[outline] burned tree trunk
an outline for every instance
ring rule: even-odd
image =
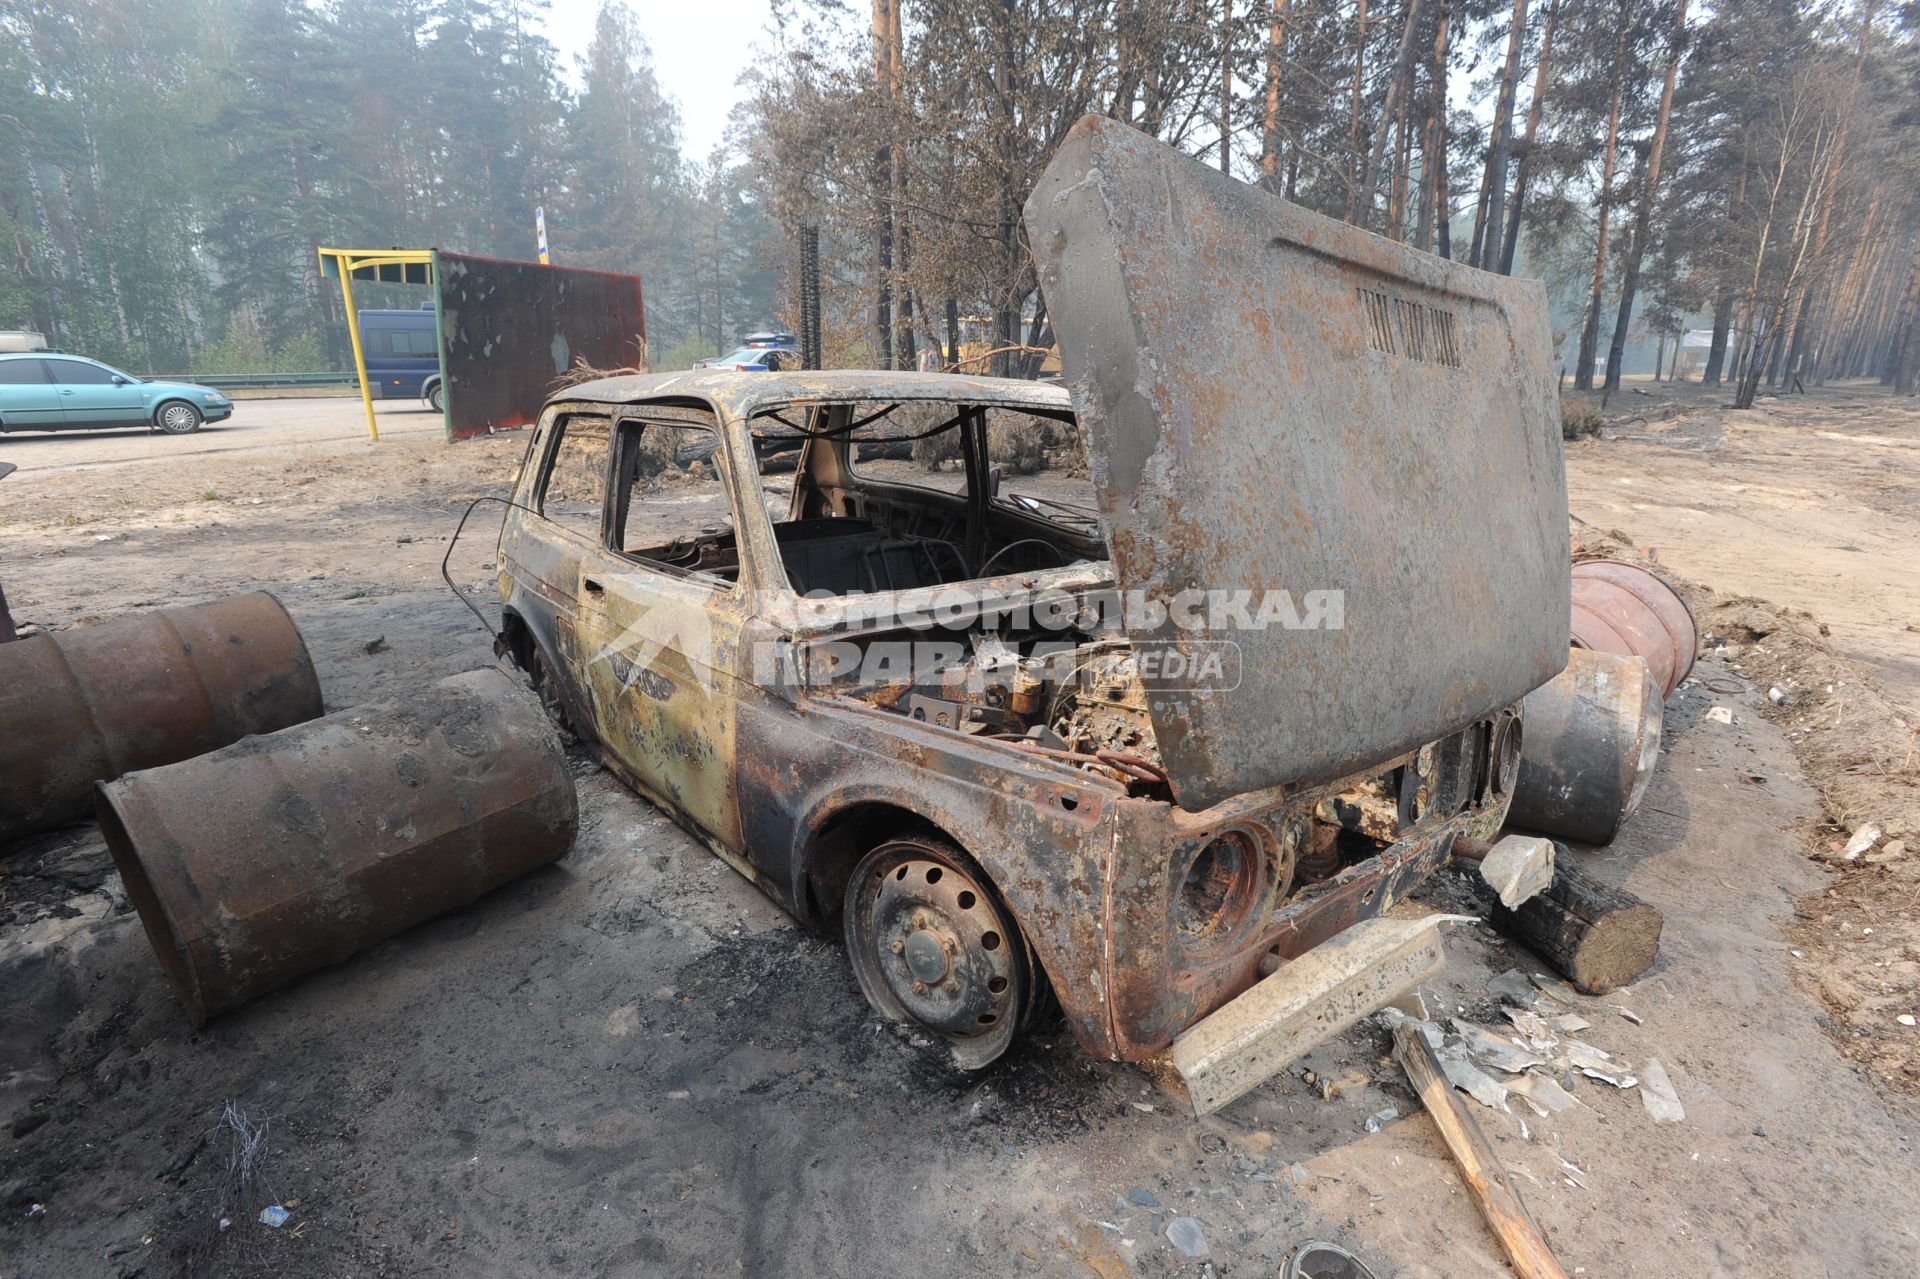
[[[1631,982],[1648,970],[1655,960],[1664,920],[1661,912],[1625,890],[1604,885],[1580,869],[1563,844],[1557,848],[1553,885],[1511,911],[1489,896],[1489,918],[1498,929],[1534,950],[1584,994],[1605,994]]]

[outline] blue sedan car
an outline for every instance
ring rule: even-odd
[[[190,434],[206,422],[227,419],[234,409],[231,400],[219,391],[189,383],[146,381],[92,360],[65,354],[33,352],[20,354],[0,354],[0,433],[145,427],[171,434]]]

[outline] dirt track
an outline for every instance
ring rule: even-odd
[[[1204,1123],[1183,1118],[1140,1071],[1087,1061],[1065,1037],[1049,1036],[980,1077],[955,1077],[869,1015],[835,941],[804,938],[784,916],[620,785],[580,757],[582,839],[562,863],[193,1033],[178,1011],[91,825],[39,838],[0,865],[0,1113],[0,1274],[529,1275],[805,1274],[1272,1275],[1294,1245],[1313,1236],[1339,1240],[1392,1276],[1494,1276],[1506,1273],[1443,1152],[1366,1026],[1305,1062],[1318,1080],[1363,1077],[1331,1102],[1290,1074]],[[1899,1276],[1920,1272],[1920,1115],[1836,1051],[1826,1009],[1794,985],[1793,910],[1834,884],[1798,840],[1818,810],[1758,692],[1722,697],[1694,684],[1670,706],[1663,771],[1627,835],[1587,863],[1667,911],[1662,964],[1638,985],[1587,1008],[1590,1041],[1633,1061],[1662,1060],[1688,1112],[1683,1124],[1653,1126],[1635,1093],[1578,1080],[1579,1107],[1549,1122],[1478,1111],[1571,1274]],[[485,634],[436,577],[447,534],[469,496],[502,489],[519,455],[515,436],[450,449],[422,438],[14,476],[0,485],[0,571],[19,616],[52,624],[264,585],[279,591],[308,635],[332,708],[491,660]],[[269,1177],[292,1222],[214,1230],[211,1195],[225,1148],[206,1136],[229,1099],[273,1120]],[[1645,533],[1594,495],[1673,445],[1616,439],[1570,453],[1576,513],[1660,545],[1662,559],[1714,581],[1679,530]],[[1487,977],[1520,960],[1476,928],[1454,936],[1434,1000],[1488,1021]],[[1202,1223],[1212,1261],[1184,1259],[1161,1233],[1177,1214]],[[489,547],[482,536],[455,552],[456,576],[484,591]],[[1876,530],[1915,545],[1912,503],[1889,499]],[[1363,1118],[1391,1104],[1403,1116],[1368,1134]],[[1914,861],[1881,869],[1920,894]],[[1703,719],[1715,702],[1735,709],[1732,725]],[[1743,560],[1771,553],[1756,535]]]

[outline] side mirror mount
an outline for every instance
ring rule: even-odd
[[[132,380],[123,375],[116,373],[111,378],[112,384],[119,386],[129,385]]]

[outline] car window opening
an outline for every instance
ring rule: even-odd
[[[1106,558],[1081,439],[1070,415],[1050,417],[991,406],[935,402],[843,403],[773,408],[754,417],[751,432],[775,537],[792,587],[803,594],[841,595],[915,589],[1101,561]],[[791,473],[790,485],[768,479]]]

